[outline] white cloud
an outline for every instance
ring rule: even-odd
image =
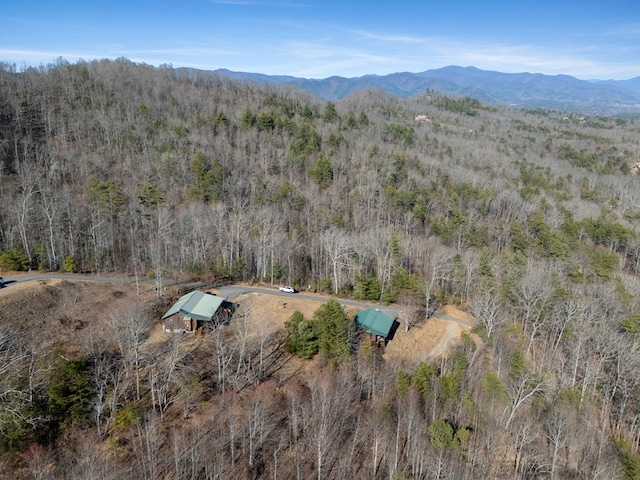
[[[31,65],[38,65],[38,64],[51,62],[57,60],[58,58],[62,58],[68,61],[74,61],[85,58],[99,58],[99,56],[95,54],[80,53],[67,51],[68,52],[53,52],[38,50],[26,50],[0,49],[0,58],[7,62],[24,63]]]
[[[378,34],[370,32],[362,31],[354,31],[353,33],[362,37],[368,40],[373,40],[378,42],[389,43],[412,44],[423,44],[429,40],[425,38],[402,35],[382,34]]]
[[[171,37],[154,40],[151,36],[147,45],[134,45],[118,39],[124,43],[96,44],[84,43],[83,52],[75,51],[73,47],[60,46],[58,51],[48,49],[10,48],[0,49],[0,59],[34,65],[54,61],[61,57],[67,60],[126,57],[131,60],[151,64],[169,64],[207,69],[225,68],[269,74],[290,75],[312,78],[324,78],[335,75],[353,77],[369,74],[383,75],[401,71],[418,72],[450,65],[473,66],[487,70],[494,70],[511,73],[526,72],[550,74],[566,74],[586,79],[599,78],[625,79],[640,75],[640,42],[613,42],[613,36],[604,43],[585,36],[580,41],[562,45],[511,44],[435,36],[387,33],[350,29],[324,23],[298,24],[289,20],[272,18],[267,29],[254,31],[253,37],[245,31],[232,31],[219,29],[192,38],[193,44],[183,40],[171,42]],[[268,5],[303,5],[278,0],[260,2],[256,0],[253,4]],[[218,3],[250,4],[253,0],[217,0]],[[640,26],[632,25],[625,30],[630,33]]]
[[[619,25],[615,28],[610,29],[603,32],[602,33],[603,36],[626,39],[632,38],[637,40],[640,35],[640,23],[634,23],[630,24]]]

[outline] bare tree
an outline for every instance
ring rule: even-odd
[[[517,429],[515,433],[513,446],[514,450],[514,471],[516,475],[520,474],[523,467],[523,461],[525,448],[535,442],[539,435],[535,428],[527,419],[522,419],[524,420],[517,425]]]
[[[529,341],[527,346],[526,353],[530,353],[536,338],[540,333],[547,317],[547,309],[550,304],[553,287],[549,277],[541,265],[530,267],[527,272],[521,279],[518,289],[518,296],[517,300],[520,311],[522,315],[522,322],[524,330],[529,333]]]
[[[113,352],[111,352],[107,346],[101,342],[93,342],[91,356],[94,364],[92,375],[95,391],[95,396],[93,402],[93,416],[98,434],[101,437],[106,436],[120,402],[121,397],[124,392],[121,391],[123,371],[121,362]]]
[[[550,480],[556,478],[556,470],[559,452],[563,448],[567,445],[568,440],[568,427],[566,419],[562,412],[554,409],[548,416],[544,424],[545,434],[551,448],[551,453]]]
[[[251,356],[249,350],[251,310],[251,305],[245,304],[241,309],[235,312],[233,324],[233,330],[234,340],[233,344],[236,350],[235,354],[236,358],[235,381],[239,390],[241,384],[248,380],[250,375],[250,364]]]
[[[153,360],[147,361],[149,373],[149,384],[152,400],[154,412],[157,412],[162,420],[166,411],[174,402],[178,394],[178,386],[188,374],[188,367],[182,363],[184,355],[181,346],[181,338],[177,335],[172,335],[167,342],[161,344],[157,350],[153,353]]]
[[[54,190],[48,191],[42,188],[39,193],[42,201],[41,207],[47,219],[48,231],[48,265],[49,269],[53,270],[57,269],[59,265],[58,260],[58,254],[56,245],[57,227],[60,204],[56,194]]]
[[[155,288],[157,293],[157,297],[161,297],[164,287],[164,273],[168,262],[169,256],[170,239],[172,231],[171,228],[174,222],[167,208],[159,208],[155,220],[155,224],[149,226],[150,230],[153,234],[149,240],[149,251],[155,279]]]
[[[32,222],[32,213],[34,209],[35,197],[38,190],[38,177],[35,170],[28,164],[26,158],[19,164],[18,170],[20,179],[19,190],[19,200],[18,204],[19,210],[17,213],[18,225],[23,247],[27,257],[29,269],[31,268],[33,260],[28,231]]]
[[[334,292],[337,294],[341,286],[342,271],[349,265],[348,259],[353,247],[352,242],[345,231],[336,229],[324,231],[321,235],[322,246],[329,257],[332,267],[332,272]]]
[[[445,248],[433,238],[429,238],[421,248],[424,252],[420,262],[424,271],[424,291],[425,313],[425,319],[429,318],[437,306],[434,307],[432,300],[433,295],[438,291],[438,288],[442,288],[443,282],[450,280],[452,274],[450,253],[449,249]]]
[[[128,308],[121,311],[115,311],[109,316],[109,321],[115,341],[120,352],[124,367],[127,372],[129,377],[135,379],[135,396],[139,401],[141,394],[140,374],[141,368],[141,347],[148,334],[151,327],[151,320],[147,311],[140,305],[133,304]]]
[[[216,385],[218,390],[224,394],[226,390],[230,375],[231,364],[233,360],[235,352],[235,348],[231,341],[227,331],[223,326],[219,325],[210,330],[210,334],[213,339],[213,353],[212,357],[215,358],[216,369],[217,373],[216,378]]]
[[[399,296],[399,303],[402,307],[402,311],[401,314],[405,324],[405,332],[408,332],[411,327],[416,323],[419,316],[417,309],[420,299],[417,293],[410,291],[402,291]]]
[[[505,418],[505,428],[508,429],[515,417],[517,412],[523,405],[526,402],[534,396],[542,392],[547,382],[537,374],[532,372],[524,372],[509,388],[509,396],[511,400],[509,404],[505,409],[503,413],[503,418]]]
[[[506,314],[501,300],[497,294],[486,292],[481,292],[472,299],[471,306],[471,314],[484,326],[487,337],[491,339],[495,329],[506,322]]]

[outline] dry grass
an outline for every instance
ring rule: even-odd
[[[449,315],[466,321],[473,324],[475,323],[475,319],[469,314],[453,306],[449,305],[445,305],[436,312],[441,313],[445,315]]]
[[[410,367],[421,361],[428,362],[447,355],[454,347],[461,344],[460,336],[462,332],[469,332],[472,328],[452,321],[432,317],[427,321],[411,328],[407,333],[404,329],[404,324],[400,326],[393,340],[387,344],[384,356],[385,359],[399,368]],[[437,312],[473,323],[473,317],[455,307],[446,305]]]
[[[64,345],[65,352],[70,353],[85,350],[94,342],[111,333],[110,320],[113,315],[130,308],[132,304],[137,303],[152,310],[156,295],[150,294],[137,295],[135,286],[91,281],[82,281],[55,279],[29,281],[11,284],[0,290],[0,328],[8,328],[21,335],[24,341],[48,350],[58,345]]]

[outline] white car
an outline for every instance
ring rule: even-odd
[[[295,289],[293,287],[289,286],[283,286],[285,287],[280,287],[279,290],[286,293],[295,293]]]

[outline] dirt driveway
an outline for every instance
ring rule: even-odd
[[[447,355],[453,348],[460,345],[462,332],[470,333],[475,321],[470,315],[452,306],[446,305],[439,309],[427,320],[413,327],[406,333],[405,326],[401,324],[392,341],[388,343],[384,355],[385,359],[399,368],[410,367],[421,361],[429,362]]]
[[[436,311],[431,318],[405,332],[405,326],[401,323],[392,340],[386,346],[384,356],[386,360],[400,368],[412,366],[422,361],[429,362],[447,355],[452,349],[461,344],[460,336],[462,332],[470,333],[476,321],[470,315],[452,306],[444,306]],[[273,295],[268,292],[246,292],[237,296],[234,300],[244,307],[250,309],[254,329],[284,328],[284,324],[296,310],[300,311],[307,317],[311,317],[315,311],[328,298],[319,296],[315,299],[309,296],[287,295]],[[341,302],[348,314],[355,316],[363,307]]]

